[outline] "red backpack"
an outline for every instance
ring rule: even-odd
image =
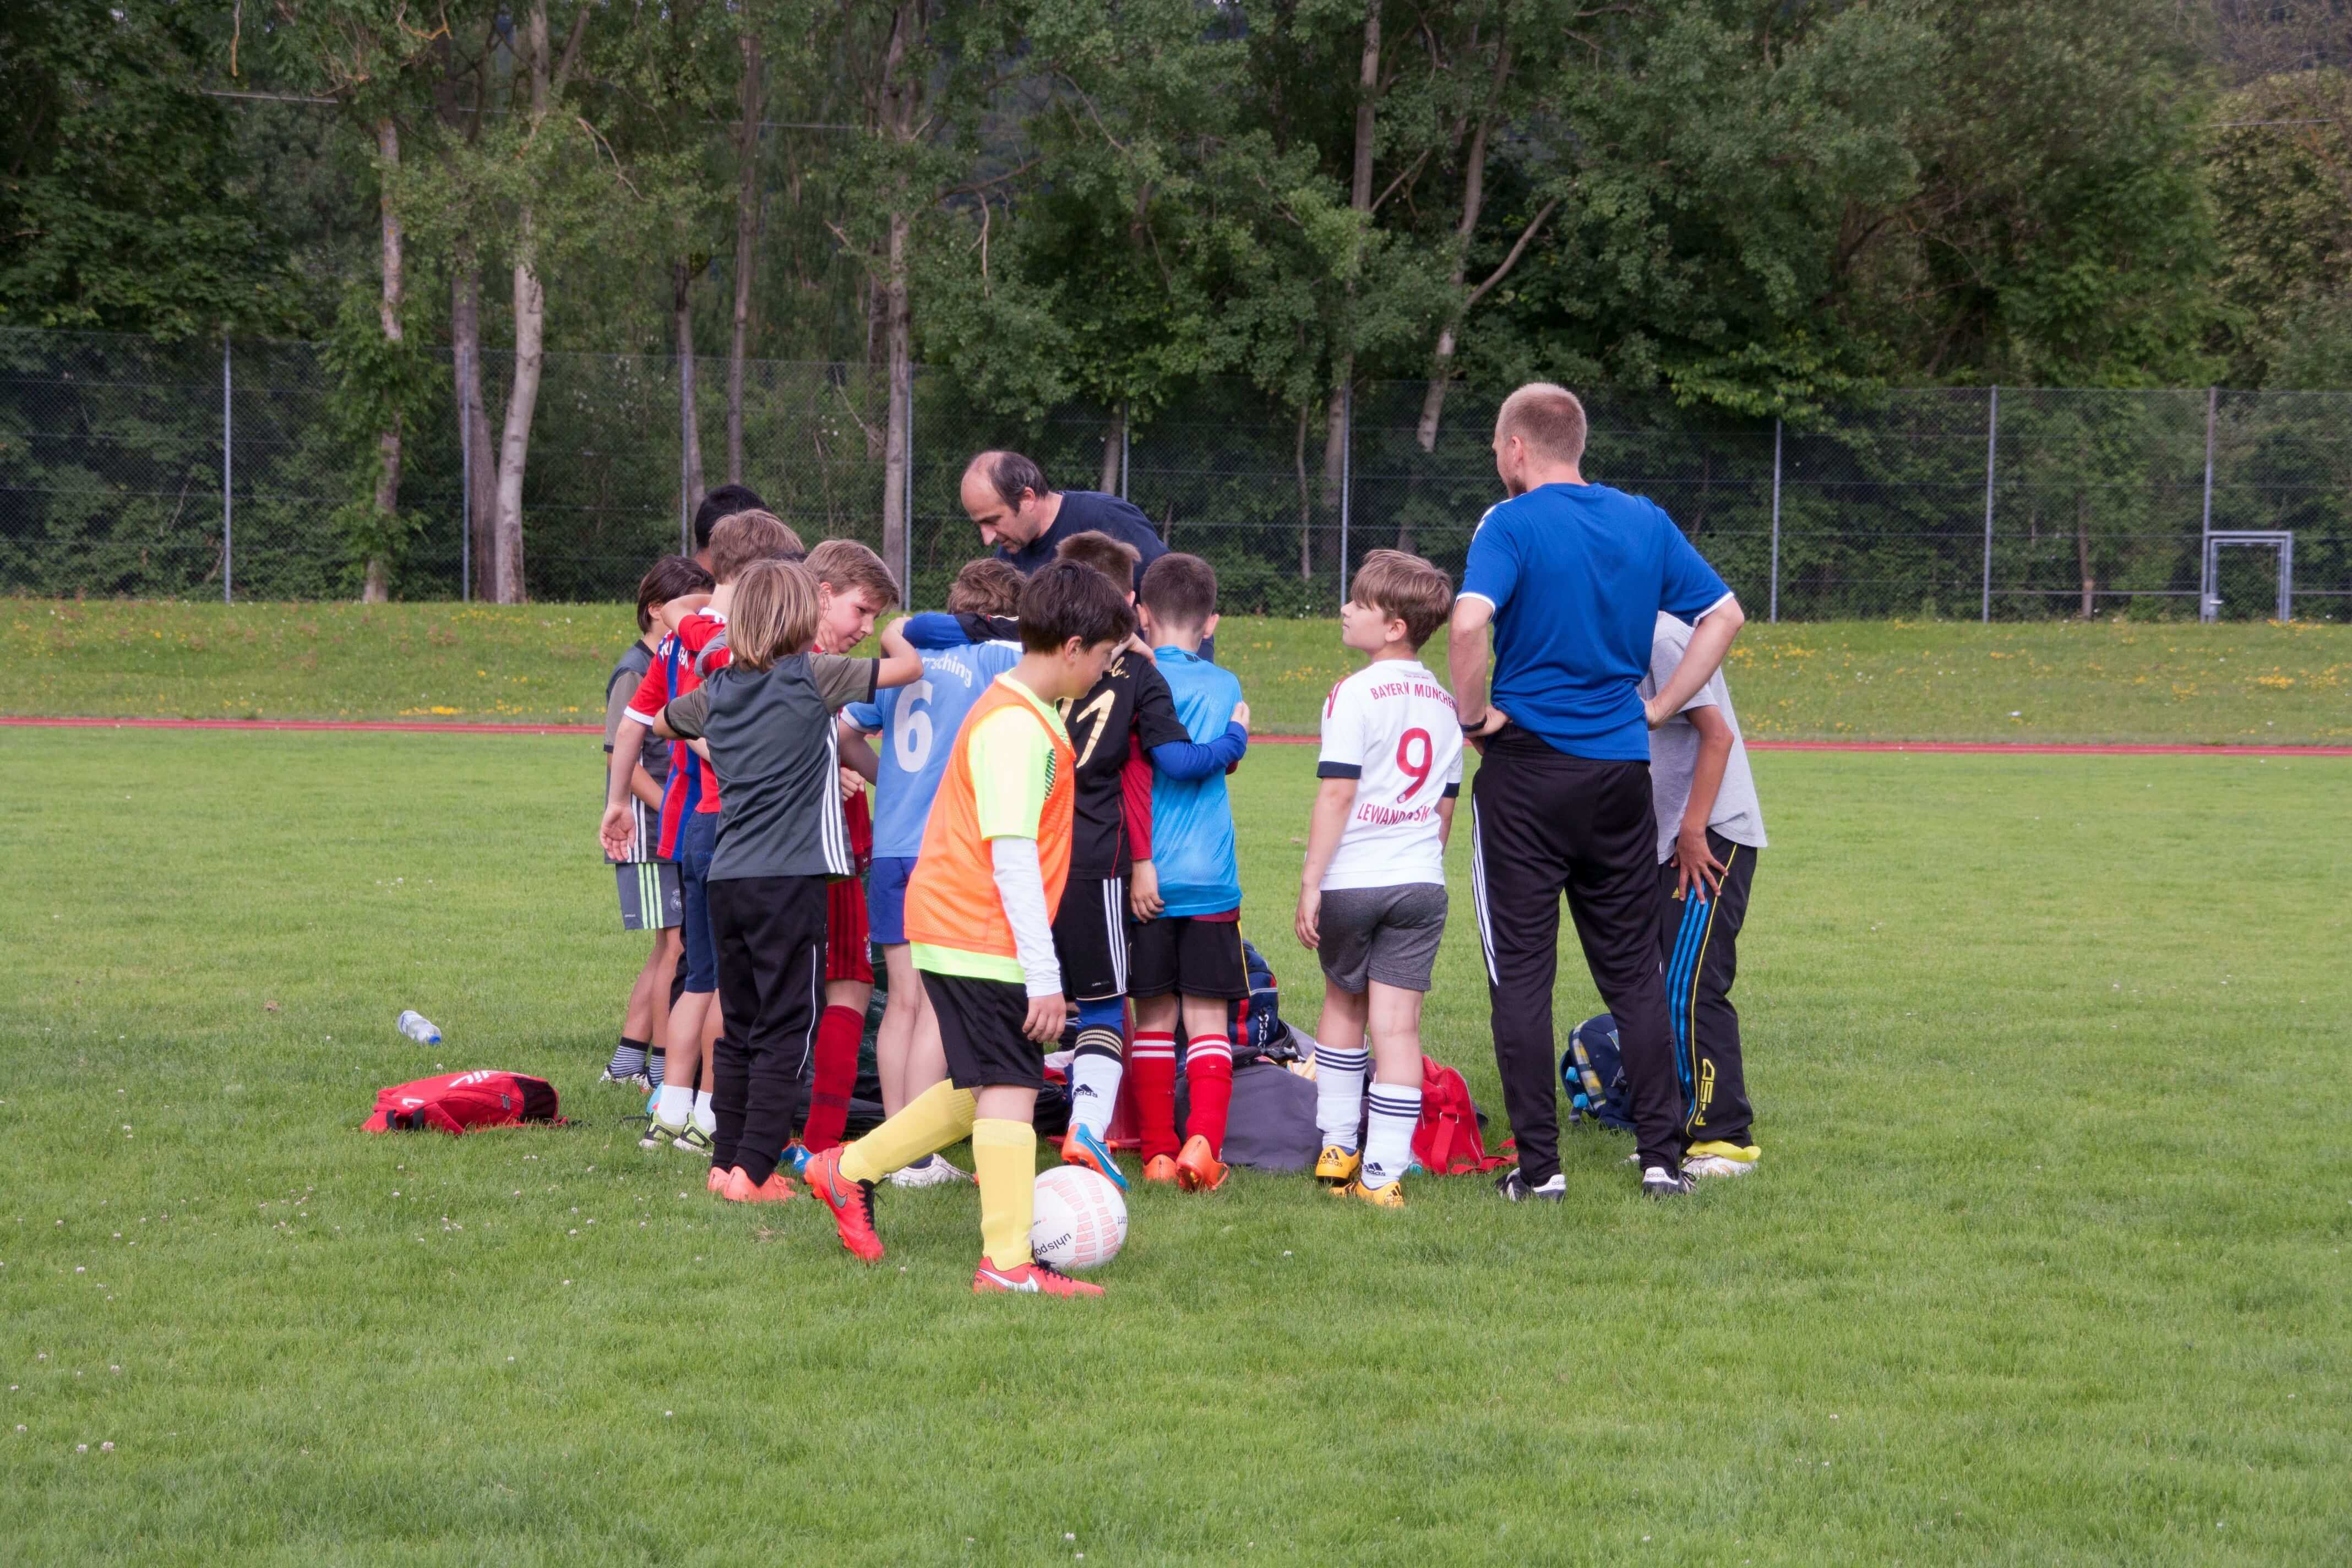
[[[379,1089],[373,1113],[362,1126],[371,1132],[432,1128],[457,1135],[477,1128],[513,1125],[524,1121],[561,1124],[556,1090],[543,1079],[505,1071],[479,1070],[437,1076]]]
[[[1507,1157],[1486,1154],[1477,1115],[1461,1073],[1424,1055],[1422,1112],[1412,1140],[1412,1154],[1423,1168],[1433,1174],[1480,1173],[1507,1163]]]

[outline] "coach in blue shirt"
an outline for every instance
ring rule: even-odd
[[[1473,785],[1475,903],[1490,985],[1493,1037],[1519,1163],[1497,1184],[1507,1198],[1560,1198],[1552,1006],[1561,896],[1564,891],[1589,969],[1618,1027],[1645,1191],[1656,1196],[1687,1192],[1685,1110],[1658,955],[1658,911],[1648,731],[1676,712],[1716,671],[1744,618],[1733,594],[1655,503],[1583,480],[1586,415],[1572,393],[1534,383],[1514,392],[1498,413],[1493,449],[1508,499],[1489,509],[1472,541],[1449,637],[1450,670],[1462,725],[1484,757]],[[1697,625],[1675,679],[1645,705],[1637,689],[1649,670],[1653,629],[1660,610]]]

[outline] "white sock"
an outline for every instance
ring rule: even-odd
[[[1083,1050],[1072,1058],[1069,1069],[1072,1126],[1083,1127],[1099,1138],[1108,1134],[1123,1076],[1123,1061],[1120,1057]]]
[[[665,1084],[659,1089],[656,1114],[661,1121],[671,1126],[684,1126],[691,1112],[694,1096],[692,1089],[688,1086]]]
[[[712,1093],[709,1090],[698,1090],[693,1093],[691,1103],[691,1112],[696,1127],[706,1134],[715,1131],[715,1114],[712,1109]]]
[[[1422,1090],[1419,1085],[1408,1087],[1374,1083],[1370,1091],[1370,1113],[1361,1179],[1366,1188],[1382,1188],[1402,1176],[1412,1159],[1411,1141],[1421,1114]]]
[[[1318,1126],[1323,1143],[1355,1152],[1362,1123],[1365,1084],[1370,1053],[1361,1047],[1351,1051],[1318,1044],[1315,1056]]]

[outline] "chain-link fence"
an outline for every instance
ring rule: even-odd
[[[1593,393],[1587,476],[1655,499],[1758,614],[1792,619],[1902,616],[2012,620],[2087,613],[2247,617],[2352,618],[2352,393],[1933,389],[1892,392],[1801,425],[1748,420],[1603,391]],[[363,563],[333,515],[359,494],[362,455],[340,449],[326,413],[331,378],[316,345],[148,340],[0,330],[0,593],[304,599],[356,594]],[[1499,494],[1487,446],[1496,394],[1454,387],[1425,448],[1423,384],[1370,384],[1330,408],[1282,408],[1244,382],[1209,382],[1131,423],[1101,407],[1068,406],[1035,417],[983,408],[945,374],[918,374],[908,447],[908,566],[917,603],[929,604],[980,544],[956,498],[964,460],[984,446],[1024,449],[1063,487],[1118,489],[1143,509],[1171,543],[1215,562],[1227,608],[1276,614],[1328,614],[1339,600],[1346,568],[1383,544],[1412,548],[1457,573],[1478,518]],[[623,599],[651,556],[677,547],[688,485],[677,361],[667,356],[546,354],[523,487],[525,582],[540,600]],[[745,479],[807,537],[856,536],[879,548],[887,426],[883,380],[868,366],[752,362],[741,398]],[[468,465],[492,466],[513,360],[499,352],[481,365],[488,441],[462,439],[456,413],[406,433],[401,506],[416,524],[391,574],[395,597],[460,598],[480,579],[463,504]],[[696,361],[695,424],[706,485],[726,478],[730,399],[723,359]]]

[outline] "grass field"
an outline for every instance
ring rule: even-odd
[[[2352,764],[2328,760],[1765,754],[1757,763],[1770,827],[1740,978],[1764,1167],[1673,1207],[1643,1203],[1603,1137],[1570,1140],[1568,1205],[1506,1206],[1481,1179],[1417,1180],[1402,1215],[1339,1207],[1303,1180],[1243,1174],[1205,1198],[1144,1192],[1102,1303],[971,1299],[975,1206],[969,1190],[885,1194],[888,1262],[867,1271],[839,1254],[812,1204],[750,1214],[713,1205],[683,1158],[639,1156],[620,1096],[593,1090],[635,954],[593,851],[593,754],[572,738],[18,731],[0,739],[0,849],[23,882],[0,921],[15,973],[0,1004],[0,1559],[29,1563],[2309,1563],[2352,1559],[2352,1318],[2345,1310],[2352,1150],[2315,1106],[2340,1082],[2352,988],[2335,852],[2352,837]],[[551,1076],[580,1126],[448,1139],[357,1133],[373,1088],[444,1066],[504,1066]],[[1318,982],[1284,931],[1311,783],[1303,749],[1267,749],[1235,777],[1253,932],[1311,1022]],[[1444,955],[1429,1042],[1494,1106],[1494,1075],[1465,897]],[[450,1043],[420,1051],[391,1028],[404,1005],[438,1020]],[[1576,972],[1559,987],[1562,1026],[1595,1005]]]
[[[2342,742],[2352,741],[2352,626],[2317,625],[1862,623],[1748,626],[1730,658],[1735,695],[1747,731],[1759,738],[2065,742]],[[13,713],[300,719],[404,719],[561,723],[598,722],[605,678],[634,629],[629,609],[608,605],[483,608],[451,605],[208,605],[0,600],[0,654],[16,677],[2,708]],[[1218,637],[1219,658],[1241,675],[1261,731],[1311,734],[1328,687],[1352,667],[1331,622],[1232,618]]]

